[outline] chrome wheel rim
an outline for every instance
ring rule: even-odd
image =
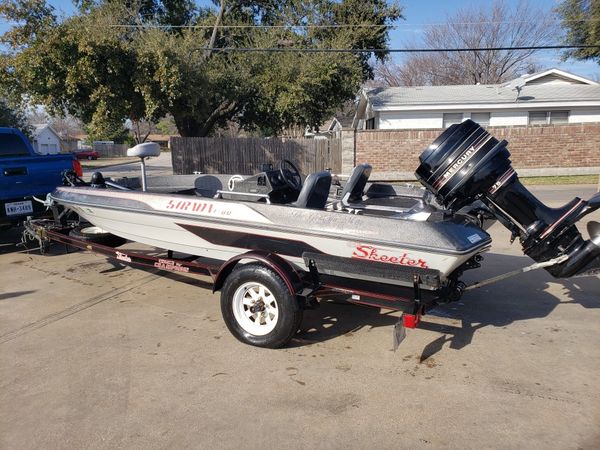
[[[233,296],[233,314],[238,324],[247,332],[256,336],[263,336],[273,331],[277,323],[279,314],[278,304],[276,298],[268,288],[262,284],[257,282],[247,282],[240,286],[235,292]]]

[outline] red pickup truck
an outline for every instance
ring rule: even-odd
[[[84,150],[86,151],[82,151],[74,153],[77,159],[83,159],[94,160],[99,159],[100,155],[97,151],[89,150]]]

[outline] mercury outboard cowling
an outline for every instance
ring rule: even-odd
[[[560,208],[550,208],[542,203],[521,184],[515,171],[512,167],[506,140],[499,141],[475,122],[468,120],[459,124],[453,125],[443,132],[420,156],[421,163],[416,172],[417,179],[447,208],[455,211],[477,200],[484,202],[492,211],[499,221],[520,238],[524,253],[539,263],[565,255],[569,257],[565,261],[546,268],[554,277],[594,274],[600,271],[600,223],[591,221],[587,227],[591,240],[584,240],[574,223],[600,207],[600,192],[587,201],[577,198]]]

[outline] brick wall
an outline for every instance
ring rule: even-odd
[[[489,127],[488,131],[499,140],[507,139],[513,165],[517,169],[600,167],[600,124],[575,124],[528,127]],[[414,171],[418,165],[418,156],[443,130],[367,130],[356,132],[356,163],[368,162],[374,166],[374,172],[384,173],[399,172],[405,173]]]

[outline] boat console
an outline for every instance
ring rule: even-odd
[[[230,180],[229,190],[219,190],[217,193],[224,199],[248,201],[262,201],[270,203],[287,204],[297,200],[302,188],[302,178],[300,172],[293,163],[288,160],[282,159],[278,168],[274,169],[272,164],[264,164],[260,173],[246,178],[239,176],[233,176]]]

